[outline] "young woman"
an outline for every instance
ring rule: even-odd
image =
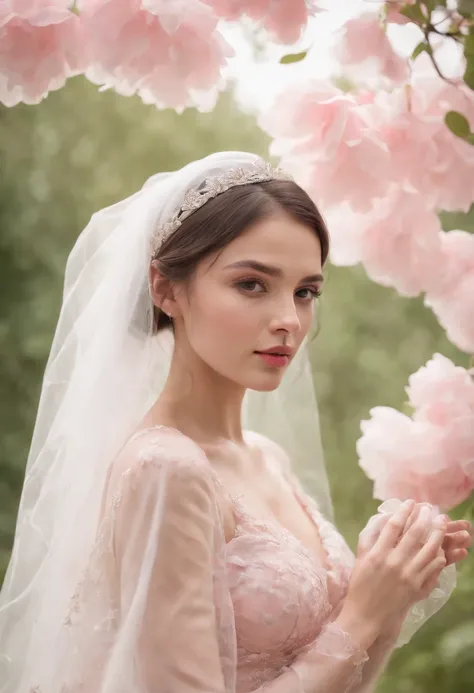
[[[454,584],[451,564],[464,556],[469,524],[449,524],[431,508],[408,501],[372,518],[361,537],[356,558],[331,522],[331,505],[322,455],[306,345],[317,322],[317,306],[329,244],[327,227],[311,199],[287,176],[249,153],[217,153],[173,173],[154,176],[138,194],[94,215],[71,253],[66,272],[64,301],[46,373],[25,480],[14,548],[0,605],[0,690],[4,693],[336,693],[371,691],[392,649],[403,642],[445,602]],[[303,490],[302,477],[310,475],[312,497]]]

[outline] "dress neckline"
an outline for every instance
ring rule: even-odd
[[[227,543],[228,546],[250,527],[252,531],[259,530],[276,534],[283,534],[294,542],[311,560],[316,561],[326,572],[331,573],[333,566],[331,555],[331,548],[328,535],[323,525],[325,521],[322,515],[314,509],[310,508],[295,488],[291,486],[294,496],[310,520],[316,531],[321,547],[321,555],[311,549],[299,538],[279,522],[277,518],[261,519],[246,509],[241,501],[242,495],[227,494],[231,501],[236,519],[235,534]]]
[[[235,535],[225,544],[229,545],[239,536],[238,531],[247,525],[267,531],[280,532],[291,538],[312,560],[316,560],[329,574],[333,571],[333,565],[330,537],[327,526],[328,522],[317,508],[311,507],[295,485],[285,476],[294,496],[312,523],[318,535],[322,550],[322,556],[311,550],[297,537],[279,522],[277,518],[271,518],[267,520],[261,520],[245,508],[240,500],[243,496],[228,493],[202,447],[177,428],[161,424],[155,424],[137,431],[131,436],[131,440],[149,431],[162,429],[170,431],[190,440],[199,447],[207,460],[213,476],[219,486],[226,494],[230,500],[236,520]]]

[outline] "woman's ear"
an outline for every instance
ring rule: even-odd
[[[159,265],[157,260],[153,260],[150,265],[149,272],[149,285],[150,295],[154,305],[160,309],[171,318],[177,317],[179,311],[179,307],[174,296],[174,288],[170,280],[163,276],[159,269]]]

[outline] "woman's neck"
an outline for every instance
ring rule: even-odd
[[[227,440],[237,443],[243,443],[241,412],[245,389],[224,378],[211,369],[201,359],[189,357],[185,362],[176,352],[173,357],[167,380],[162,393],[147,415],[147,424],[160,424],[174,427],[198,442],[206,443]]]

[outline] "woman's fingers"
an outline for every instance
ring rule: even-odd
[[[431,510],[426,506],[422,506],[420,510],[417,518],[410,528],[407,530],[401,539],[395,552],[396,558],[402,562],[408,562],[418,553],[428,540],[433,524]],[[444,532],[441,541],[444,536]]]
[[[445,562],[440,556],[433,565],[430,564],[425,571],[425,578],[422,583],[422,587],[420,593],[420,599],[425,599],[429,597],[432,592],[436,587],[441,573],[445,566],[444,564]]]
[[[460,531],[465,531],[471,536],[473,536],[474,532],[473,528],[472,523],[466,520],[459,520],[453,521],[449,520],[447,526],[447,534],[452,534],[456,533]]]
[[[415,502],[411,500],[406,500],[400,507],[388,520],[382,530],[374,546],[374,550],[385,555],[396,547],[400,538],[405,530],[406,524],[413,510]]]
[[[470,533],[466,530],[462,530],[452,533],[447,533],[443,544],[443,548],[445,551],[449,551],[453,549],[463,548],[468,549],[472,544],[472,537]]]
[[[422,591],[424,591],[426,585],[435,587],[440,574],[446,565],[446,559],[443,557],[437,556],[424,567],[420,574],[420,580],[422,587]]]
[[[358,550],[358,554],[362,554],[367,552],[372,549],[377,540],[378,539],[383,528],[391,517],[388,513],[371,516],[366,526],[359,535]]]
[[[460,549],[454,549],[450,551],[446,552],[446,557],[447,565],[453,564],[463,560],[468,557],[468,553],[467,549],[462,548]]]
[[[432,528],[424,546],[416,552],[416,554],[409,563],[409,569],[416,574],[421,573],[430,564],[436,559],[444,560],[446,564],[445,554],[441,548],[444,538],[446,522],[441,518],[437,518],[431,524]]]

